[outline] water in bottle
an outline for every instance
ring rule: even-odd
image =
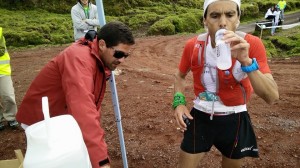
[[[230,68],[232,65],[232,60],[231,55],[230,44],[228,43],[224,43],[226,42],[222,40],[223,34],[226,30],[227,29],[221,29],[217,31],[215,35],[215,40],[217,52],[217,65],[218,69],[222,70],[226,70]]]

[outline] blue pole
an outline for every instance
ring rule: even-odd
[[[112,95],[112,99],[115,115],[116,120],[117,124],[119,137],[121,150],[123,162],[123,166],[124,168],[128,168],[128,167],[125,144],[124,139],[122,127],[121,116],[119,105],[117,90],[115,82],[114,72],[113,74],[113,71],[109,80],[110,82],[110,86]],[[96,2],[98,14],[99,23],[101,27],[105,25],[106,24],[104,10],[103,4],[102,0],[96,0]]]
[[[96,3],[98,15],[99,23],[101,27],[105,25],[106,23],[105,17],[103,4],[102,0],[96,0]]]

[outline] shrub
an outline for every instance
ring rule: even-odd
[[[277,57],[278,55],[277,49],[276,48],[272,42],[267,38],[268,39],[263,40],[263,43],[266,49],[266,53],[267,57]]]
[[[189,13],[185,13],[180,15],[175,15],[169,16],[160,20],[156,22],[149,28],[148,35],[157,35],[161,33],[163,35],[167,35],[186,32],[193,33],[194,33],[202,27],[202,11],[198,10],[197,11],[193,11]]]
[[[161,16],[160,16],[155,13],[150,12],[148,13],[142,14],[138,14],[131,17],[130,18],[129,22],[128,20],[128,25],[133,29],[137,29],[142,26],[147,25],[149,26],[153,24],[153,23],[161,18]]]
[[[260,13],[259,14],[259,9],[256,3],[251,3],[246,4],[243,4],[241,7],[241,18],[242,22],[244,20],[246,20],[250,18],[256,18],[258,17]]]
[[[176,30],[175,32],[175,27],[171,21],[172,20],[166,19],[162,19],[158,21],[153,24],[149,29],[147,33],[149,35],[171,35],[175,34]]]
[[[28,32],[22,31],[17,34],[16,34],[12,31],[7,31],[5,35],[6,41],[8,45],[10,45],[18,47],[24,46],[37,45],[42,44],[48,41],[46,40],[48,39],[44,39],[42,34],[38,33],[38,31],[34,31]]]

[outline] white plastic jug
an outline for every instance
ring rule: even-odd
[[[217,67],[221,70],[225,70],[229,69],[232,65],[232,61],[231,54],[230,44],[228,43],[224,43],[226,42],[222,40],[223,34],[226,30],[227,29],[221,29],[217,31],[215,35],[215,40],[217,51]]]
[[[42,102],[43,112],[45,120],[41,121],[30,126],[26,128],[25,132],[27,140],[27,148],[23,164],[24,168],[92,168],[90,160],[86,146],[83,139],[81,131],[75,119],[70,115],[63,115],[50,118],[49,112],[48,101],[48,97],[43,97]]]

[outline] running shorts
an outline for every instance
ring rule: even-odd
[[[213,144],[225,157],[233,159],[240,159],[247,156],[252,157],[258,157],[258,150],[257,145],[256,138],[249,115],[247,111],[223,116],[218,116],[214,115],[212,120],[210,120],[210,114],[202,112],[194,108],[191,111],[191,115],[193,116],[193,120],[190,120],[190,123],[187,127],[187,129],[184,133],[184,137],[181,144],[181,149],[188,153],[193,154],[210,151]]]

